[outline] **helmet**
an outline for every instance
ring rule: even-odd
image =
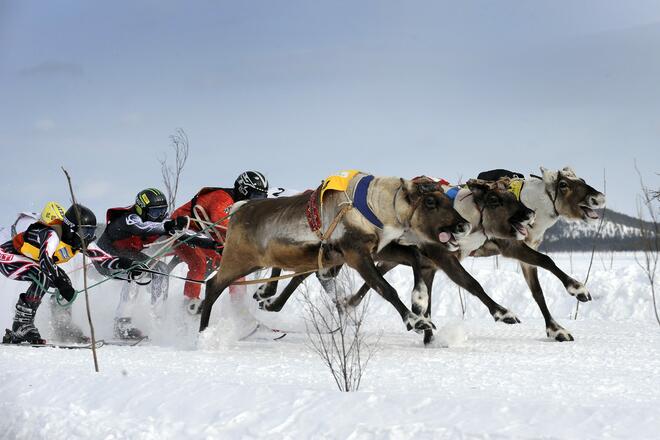
[[[49,201],[44,207],[41,213],[40,221],[46,224],[49,224],[54,221],[63,219],[65,215],[65,212],[63,208],[59,203],[53,201]]]
[[[97,226],[96,218],[93,212],[88,208],[79,204],[74,204],[67,210],[62,219],[63,231],[63,241],[76,248],[81,248],[84,240],[85,246],[95,240],[95,234]]]
[[[266,198],[268,194],[268,183],[265,177],[262,173],[255,171],[246,171],[239,175],[234,184],[235,201],[238,201],[248,199],[257,199]]]
[[[154,188],[148,188],[138,193],[136,197],[135,208],[136,213],[145,221],[162,221],[167,217],[168,205],[167,199],[163,193],[159,190]]]

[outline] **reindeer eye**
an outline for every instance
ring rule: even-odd
[[[494,195],[490,195],[487,199],[486,202],[489,207],[496,207],[500,205],[501,204],[499,199]]]
[[[567,182],[566,182],[562,180],[562,181],[559,182],[559,189],[564,190],[565,190],[569,187],[568,186]]]
[[[437,203],[435,198],[431,196],[428,196],[424,198],[424,203],[426,207],[430,209],[434,209],[437,207]]]

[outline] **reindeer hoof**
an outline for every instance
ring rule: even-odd
[[[262,310],[270,312],[277,312],[281,311],[281,306],[279,309],[273,306],[275,302],[275,298],[270,298],[259,301],[258,306],[260,310]]]
[[[263,285],[259,286],[253,295],[253,299],[260,302],[267,299],[271,297],[272,295],[269,296],[265,294],[267,286],[267,284],[261,284]]]
[[[496,322],[503,322],[507,324],[517,324],[521,322],[513,313],[505,309],[501,310],[497,310],[492,316]]]
[[[581,302],[587,302],[592,300],[592,298],[586,287],[581,283],[576,281],[570,285],[566,288],[568,293],[573,296],[577,298]]]
[[[408,331],[413,330],[417,333],[421,334],[426,331],[435,330],[436,326],[432,322],[430,319],[416,315],[410,314],[405,322]]]
[[[559,342],[563,342],[574,341],[573,336],[565,329],[561,327],[557,327],[556,329],[548,328],[546,330],[547,336]]]

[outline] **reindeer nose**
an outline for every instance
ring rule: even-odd
[[[462,222],[455,226],[454,230],[454,234],[460,236],[467,235],[471,229],[471,225],[467,222]]]
[[[599,207],[605,204],[605,198],[604,194],[600,193],[596,194],[598,195],[590,196],[589,199],[590,207],[594,208],[595,207]]]
[[[532,224],[535,219],[535,212],[534,210],[528,209],[527,216],[527,220]]]

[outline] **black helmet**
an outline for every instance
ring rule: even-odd
[[[136,213],[145,221],[162,221],[167,217],[168,206],[167,199],[163,193],[157,189],[153,188],[148,188],[138,193],[136,197],[135,208]]]
[[[262,173],[255,171],[246,171],[239,175],[234,184],[235,201],[238,201],[248,199],[257,199],[266,198],[268,194],[268,183],[265,177]]]
[[[93,212],[88,208],[79,204],[73,204],[66,212],[62,220],[63,230],[63,240],[68,244],[76,248],[82,248],[82,241],[84,240],[85,246],[89,244],[96,239],[95,234],[97,226],[96,218]]]

